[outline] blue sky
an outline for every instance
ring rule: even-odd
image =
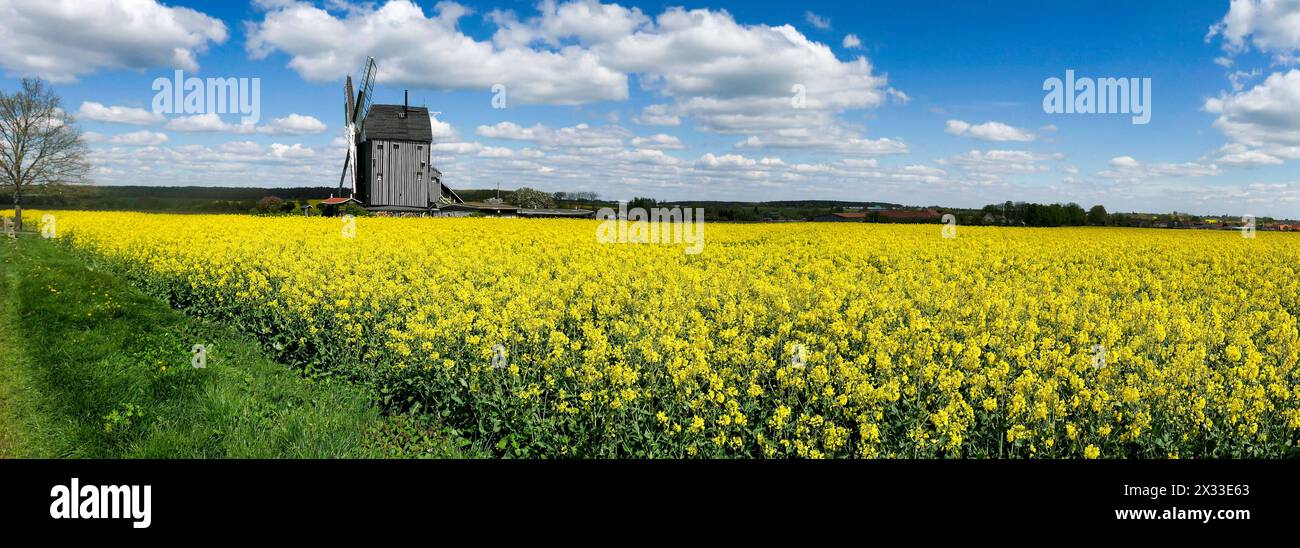
[[[97,184],[268,186],[333,186],[342,164],[342,80],[372,54],[380,67],[376,102],[400,103],[407,88],[413,104],[435,110],[435,162],[452,188],[520,187],[595,191],[608,198],[715,199],[836,199],[972,206],[1009,200],[1070,201],[1122,210],[1300,216],[1300,0],[1101,2],[669,2],[345,2],[157,2],[153,0],[0,0],[0,39],[13,46],[0,53],[0,87],[12,89],[23,75],[51,79],[93,144]],[[1150,78],[1151,123],[1139,126],[1122,114],[1052,114],[1043,112],[1044,79],[1064,77],[1067,69],[1092,78]],[[152,111],[153,81],[180,69],[197,78],[261,78],[260,121],[241,126],[238,115]],[[493,108],[495,84],[504,85],[506,109]]]

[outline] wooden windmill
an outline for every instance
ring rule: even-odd
[[[464,202],[442,183],[441,172],[432,165],[433,138],[431,117],[427,107],[409,106],[409,94],[404,94],[403,104],[371,104],[377,68],[374,58],[369,58],[361,70],[362,77],[359,88],[354,89],[351,75],[345,79],[345,123],[346,157],[339,183],[339,196],[321,200],[324,205],[339,206],[353,202],[370,211],[425,214],[437,211],[442,201]]]

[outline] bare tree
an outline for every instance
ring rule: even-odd
[[[9,95],[0,89],[0,186],[12,187],[14,197],[15,223],[20,230],[22,226],[22,195],[29,187],[54,184],[66,184],[84,182],[89,172],[88,151],[73,118],[61,106],[61,100],[48,85],[40,79],[23,78],[20,89]]]

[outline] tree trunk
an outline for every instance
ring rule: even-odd
[[[14,204],[15,216],[14,220],[15,226],[15,231],[22,231],[22,218],[21,195],[16,189],[14,199]]]

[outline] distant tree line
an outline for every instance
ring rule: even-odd
[[[51,183],[34,186],[22,195],[22,205],[39,209],[117,210],[165,212],[281,214],[301,214],[301,205],[338,193],[337,187],[285,188],[108,186]],[[1051,204],[1007,201],[975,209],[953,208],[933,205],[923,209],[956,216],[959,226],[983,225],[1045,227],[1071,226],[1162,227],[1230,227],[1240,225],[1241,216],[1199,216],[1175,211],[1168,213],[1111,213],[1101,204],[1085,210],[1077,203]],[[628,202],[628,207],[649,209],[659,207],[703,208],[706,221],[736,222],[809,221],[826,214],[852,212],[865,213],[865,222],[939,222],[935,220],[887,219],[879,213],[891,210],[921,210],[888,203],[805,200],[762,202],[698,201],[669,202],[646,197],[636,197]],[[596,192],[545,192],[527,188],[515,190],[475,189],[457,190],[458,194],[468,202],[494,200],[499,194],[502,202],[529,209],[568,208],[595,210],[605,207],[618,207],[618,202],[600,198]],[[0,178],[0,209],[12,207],[15,196],[12,185]],[[1274,220],[1261,216],[1256,222],[1265,227]],[[314,208],[312,214],[317,216],[319,208]]]
[[[1085,211],[1075,203],[1061,204],[1043,204],[1007,201],[1001,204],[991,204],[978,211],[966,210],[951,210],[958,215],[959,224],[976,225],[1004,225],[1042,227],[1067,226],[1103,226],[1149,228],[1195,228],[1232,227],[1240,225],[1241,216],[1201,216],[1175,211],[1168,213],[1109,213],[1103,205],[1096,205]],[[1261,224],[1270,223],[1275,219],[1262,216],[1256,220]]]
[[[976,224],[1001,224],[1038,227],[1082,226],[1090,224],[1104,225],[1106,214],[1104,206],[1094,206],[1091,211],[1086,211],[1076,203],[1060,204],[1061,203],[1047,204],[1008,201],[1002,204],[989,204],[982,209],[983,214]]]
[[[599,194],[595,192],[555,192],[553,195],[553,199],[557,202],[595,202],[599,200]]]
[[[246,213],[259,208],[259,200],[270,196],[299,205],[309,199],[317,199],[337,193],[337,189],[328,187],[300,188],[169,187],[70,185],[51,184],[39,187],[23,197],[23,204],[37,209],[122,210],[165,212],[227,213]],[[12,194],[0,194],[0,208],[12,205]]]

